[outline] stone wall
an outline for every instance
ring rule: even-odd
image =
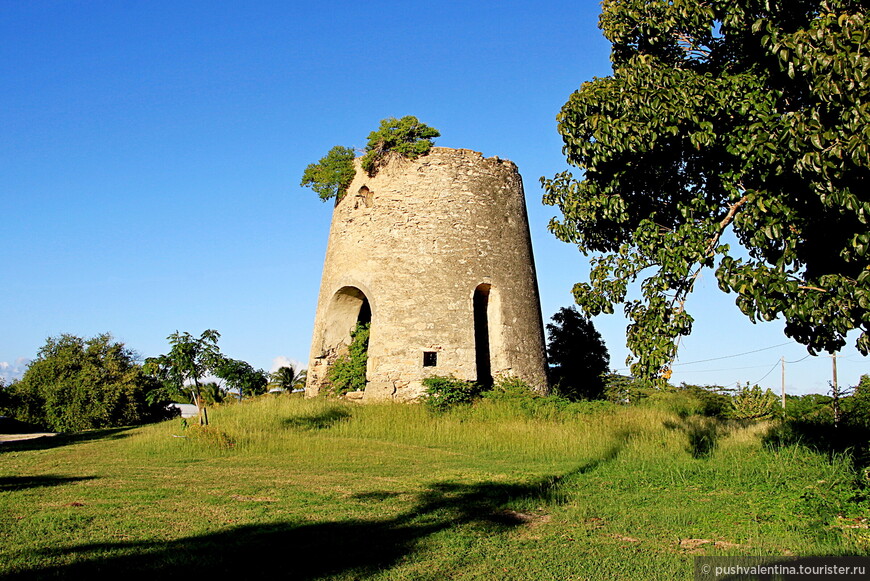
[[[521,178],[514,163],[467,150],[433,148],[429,154],[412,161],[394,155],[372,178],[359,168],[346,196],[334,208],[313,336],[306,395],[318,394],[329,366],[348,341],[361,309],[371,308],[371,328],[365,399],[414,399],[420,395],[424,376],[451,375],[460,379],[477,380],[479,374],[519,376],[538,390],[546,390],[546,362],[538,292]]]

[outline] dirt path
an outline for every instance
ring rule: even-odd
[[[0,443],[34,439],[42,437],[52,437],[58,434],[55,433],[27,433],[23,434],[0,434]]]

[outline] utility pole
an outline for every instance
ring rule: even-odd
[[[786,404],[786,397],[785,374],[785,364],[784,355],[781,358],[781,388],[782,400],[781,398],[782,406],[783,416],[785,416]]]

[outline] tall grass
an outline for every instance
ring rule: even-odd
[[[245,563],[222,548],[232,542],[238,552],[268,546],[272,566],[283,564],[281,547],[292,542],[295,562],[308,568],[305,578],[437,579],[455,577],[487,579],[623,578],[644,579],[691,578],[691,557],[698,554],[867,554],[870,538],[862,523],[868,507],[847,457],[822,455],[800,445],[769,447],[763,443],[769,424],[719,420],[698,415],[698,402],[682,394],[662,394],[631,407],[597,404],[568,405],[555,400],[487,399],[440,414],[418,405],[392,404],[359,405],[334,400],[270,397],[213,408],[209,428],[186,427],[178,419],[55,448],[6,450],[0,458],[0,498],[0,574],[18,571],[61,575],[77,564],[102,570],[148,553],[143,570],[161,575],[181,570],[204,554],[232,569]],[[151,539],[175,545],[178,551],[162,551]]]

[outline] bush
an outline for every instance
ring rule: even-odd
[[[480,387],[474,382],[458,380],[452,377],[433,376],[424,379],[422,383],[425,388],[425,397],[424,402],[427,407],[434,411],[442,412],[458,405],[470,403],[480,395]]]
[[[604,395],[607,400],[614,403],[625,404],[634,404],[659,391],[650,382],[613,373],[604,376]]]
[[[730,395],[721,392],[725,390],[720,386],[708,386],[688,385],[684,383],[677,388],[679,393],[684,393],[695,398],[701,403],[697,413],[707,416],[724,418],[730,416],[733,408]]]
[[[748,383],[744,386],[740,387],[732,398],[732,417],[739,419],[767,419],[772,417],[779,412],[778,401],[777,396],[769,389],[762,390],[758,384],[750,387]]]
[[[615,406],[610,402],[602,400],[587,400],[573,401],[556,394],[542,395],[534,390],[526,383],[520,379],[511,377],[503,377],[498,379],[491,389],[481,394],[484,401],[509,408],[514,413],[519,413],[526,417],[545,420],[556,420],[571,416],[586,415],[608,411]]]
[[[832,397],[827,395],[813,393],[800,396],[787,396],[786,405],[786,416],[787,420],[827,424],[833,425],[833,413],[831,407]]]
[[[429,152],[434,143],[432,139],[441,135],[437,130],[422,123],[415,116],[405,116],[400,119],[391,117],[381,121],[379,129],[370,133],[364,155],[361,160],[361,166],[371,177],[375,174],[389,152],[396,153],[410,159],[414,159]]]
[[[497,379],[489,390],[481,395],[491,399],[514,399],[518,398],[525,399],[532,399],[542,397],[530,385],[521,379],[510,376],[502,376]]]

